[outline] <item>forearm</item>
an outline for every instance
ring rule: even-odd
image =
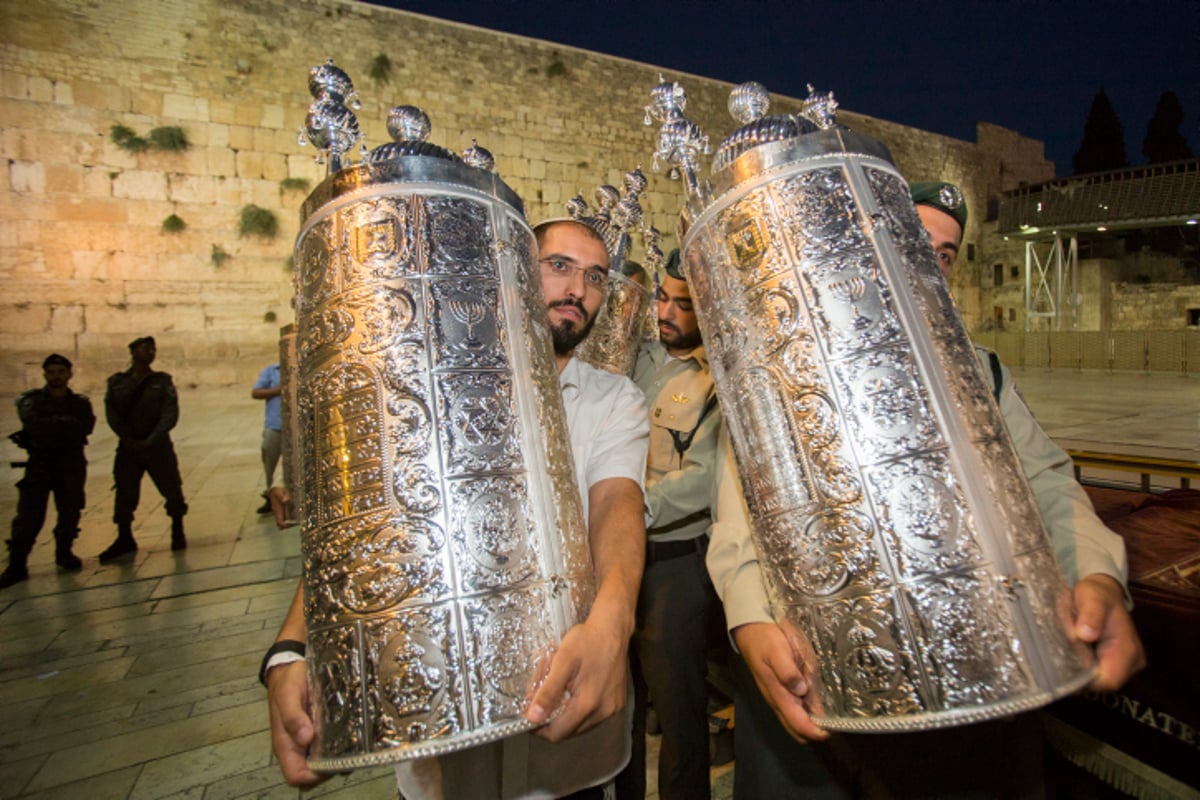
[[[306,642],[306,623],[303,613],[303,587],[299,582],[286,615],[275,641],[288,640]]]
[[[614,627],[624,639],[633,634],[636,602],[639,591],[645,556],[645,531],[640,488],[635,481],[624,478],[611,478],[593,486],[589,494],[589,538],[597,587],[596,599],[589,619],[601,617]]]
[[[281,387],[275,386],[277,387],[263,388],[254,388],[252,391],[252,399],[266,400],[281,395]]]

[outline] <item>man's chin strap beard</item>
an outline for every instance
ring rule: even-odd
[[[591,330],[599,314],[590,319],[584,327],[577,331],[571,330],[571,322],[565,322],[551,328],[552,340],[555,353],[561,356],[570,355],[573,351],[587,336]]]

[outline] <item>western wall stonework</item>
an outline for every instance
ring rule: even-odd
[[[497,171],[525,201],[530,220],[563,213],[565,200],[582,190],[588,199],[598,182],[619,185],[622,174],[640,163],[652,180],[643,204],[663,233],[671,233],[682,195],[679,184],[649,170],[655,131],[642,125],[643,109],[660,67],[344,0],[43,0],[0,4],[0,116],[3,126],[0,332],[0,395],[41,384],[40,361],[53,350],[76,361],[76,389],[98,392],[107,374],[127,366],[127,343],[138,335],[153,334],[159,342],[159,367],[173,373],[179,386],[249,386],[261,367],[275,358],[279,327],[292,320],[290,251],[299,226],[298,207],[325,172],[296,140],[308,107],[307,70],[330,56],[353,77],[364,102],[357,114],[369,147],[386,142],[386,110],[399,103],[421,105],[432,119],[432,141],[458,151],[476,139],[496,156]],[[967,243],[978,241],[988,195],[1054,175],[1040,143],[981,122],[975,144],[844,111],[839,121],[886,143],[903,173],[914,180],[940,177],[960,183],[971,201]],[[690,97],[688,112],[716,141],[734,126],[724,109],[730,84],[662,70],[685,85]],[[112,126],[124,125],[140,137],[161,126],[182,127],[191,146],[185,150],[131,152],[112,142]],[[989,260],[981,251],[959,271],[956,293],[969,320],[979,319],[978,269]],[[271,210],[279,222],[276,236],[239,235],[239,215],[248,204]],[[373,81],[369,70],[382,54],[391,62],[390,77]],[[173,214],[186,224],[179,232],[164,232],[163,221]],[[796,110],[800,101],[776,96],[776,110]],[[286,188],[286,179],[308,180],[308,188]],[[838,97],[853,109],[854,97]]]

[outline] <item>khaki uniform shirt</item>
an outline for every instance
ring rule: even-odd
[[[670,357],[661,343],[653,342],[641,348],[633,380],[644,393],[650,417],[650,442],[647,462],[646,491],[649,517],[647,535],[657,541],[679,541],[692,539],[705,533],[711,522],[710,508],[721,420],[720,408],[714,404],[705,415],[705,409],[716,396],[704,349],[701,345],[679,359]],[[681,457],[676,446],[675,436],[686,438],[694,432],[690,444]]]
[[[1099,573],[1113,576],[1124,588],[1128,574],[1124,541],[1098,518],[1087,495],[1075,480],[1071,458],[1047,436],[1017,392],[1008,369],[1001,366],[1000,410],[1031,486],[1066,580],[1072,585],[1081,577]],[[748,526],[748,515],[727,435],[722,437],[714,495],[715,518],[706,562],[715,587],[725,606],[728,630],[749,622],[773,622],[769,602]],[[987,365],[990,351],[976,346],[987,384],[994,390],[994,377]]]

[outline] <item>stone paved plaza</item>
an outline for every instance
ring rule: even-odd
[[[90,443],[89,503],[75,551],[85,561],[82,573],[58,574],[53,562],[52,519],[43,531],[29,563],[31,580],[0,593],[0,798],[295,798],[298,792],[283,785],[270,751],[265,696],[255,677],[261,656],[273,637],[299,576],[298,530],[277,531],[271,519],[255,514],[263,484],[258,455],[262,408],[245,390],[183,390],[180,423],[174,436],[191,509],[186,521],[189,549],[174,555],[169,548],[169,523],[154,487],[146,480],[134,532],[141,548],[132,564],[100,566],[95,557],[113,539],[111,469],[115,440],[101,419]],[[1016,373],[1018,385],[1053,435],[1070,445],[1098,449],[1107,443],[1129,451],[1200,460],[1200,379],[1165,375],[1024,371]],[[391,771],[383,767],[336,778],[307,796],[390,799],[396,795]],[[17,469],[0,486],[0,512],[7,526],[15,508]],[[10,397],[0,407],[0,433],[18,428]],[[732,774],[728,768],[714,774],[717,798],[730,797]],[[0,449],[5,464],[21,455],[6,439]]]

